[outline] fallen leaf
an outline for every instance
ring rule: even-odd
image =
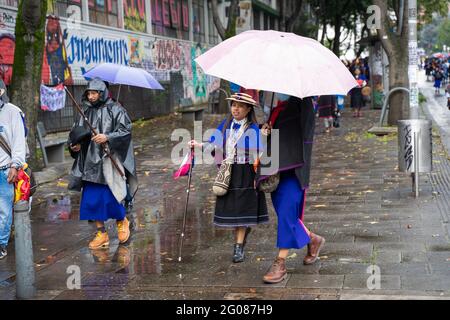
[[[286,258],[288,259],[292,259],[297,257],[297,255],[298,254],[294,253],[290,255]]]

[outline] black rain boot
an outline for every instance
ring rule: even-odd
[[[243,244],[239,244],[237,242],[234,246],[233,263],[237,263],[245,261],[244,260],[244,249]]]

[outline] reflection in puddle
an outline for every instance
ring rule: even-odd
[[[79,203],[78,196],[71,197],[70,195],[51,195],[46,198],[44,202],[32,210],[32,215],[37,216],[43,217],[45,221],[52,222],[64,221],[73,220],[79,220]]]

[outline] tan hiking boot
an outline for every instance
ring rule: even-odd
[[[264,275],[263,280],[265,283],[269,283],[273,284],[278,283],[282,281],[286,278],[287,274],[287,270],[285,264],[285,259],[283,258],[277,257],[266,275]]]
[[[128,240],[130,236],[129,222],[126,217],[123,221],[117,221],[118,237],[120,243],[122,244],[128,241]]]
[[[304,264],[307,265],[313,264],[318,259],[320,252],[321,249],[325,243],[325,239],[324,238],[313,233],[311,233],[311,240],[309,244],[308,245],[308,252],[303,261]]]
[[[109,237],[107,232],[104,232],[98,231],[96,234],[95,238],[89,243],[89,248],[92,249],[104,248],[109,246]]]

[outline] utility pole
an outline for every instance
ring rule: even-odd
[[[417,0],[408,0],[408,41],[409,63],[408,71],[409,81],[409,86],[410,92],[409,96],[410,112],[410,119],[419,119],[419,102],[418,79],[418,70],[417,37]]]

